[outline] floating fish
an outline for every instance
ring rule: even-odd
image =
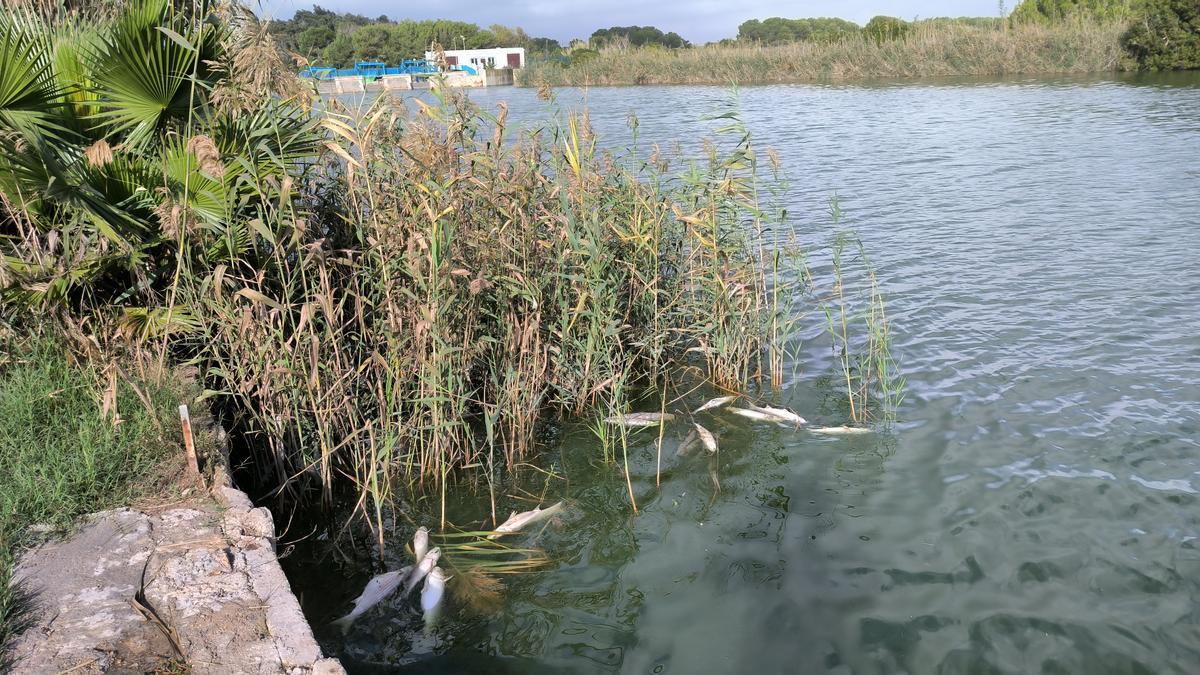
[[[778,408],[767,406],[756,406],[752,404],[748,404],[748,408],[776,417],[779,421],[799,426],[807,424],[807,420],[794,412],[785,408]]]
[[[436,566],[441,554],[440,548],[435,547],[427,552],[424,557],[417,566],[412,569],[405,581],[403,592],[403,596],[406,597],[411,593],[432,570]]]
[[[860,435],[874,433],[872,429],[861,427],[836,426],[834,427],[821,427],[809,429],[814,433],[833,435]]]
[[[756,421],[775,423],[777,424],[781,422],[777,417],[755,410],[743,408],[729,408],[730,412],[737,415]]]
[[[785,425],[798,426],[808,423],[805,419],[793,412],[786,409],[748,405],[748,408],[733,408],[729,410],[733,413],[756,421],[771,422]]]
[[[697,414],[704,411],[725,406],[736,400],[739,396],[724,396],[711,399],[695,410],[693,414]]]
[[[677,456],[686,456],[696,445],[700,439],[695,429],[691,429],[687,435],[677,448],[676,453]]]
[[[698,423],[694,423],[696,432],[705,449],[711,454],[718,452],[718,446],[716,438],[713,433]]]
[[[444,596],[446,582],[449,578],[441,567],[434,567],[426,578],[421,594],[421,605],[427,628],[436,620],[437,610]]]
[[[618,415],[606,418],[604,421],[607,423],[627,427],[646,427],[657,426],[663,423],[671,421],[675,419],[675,415],[668,413],[646,413],[631,413],[624,415]]]
[[[348,632],[354,621],[372,607],[390,595],[401,585],[412,570],[412,566],[408,566],[398,570],[378,575],[369,580],[360,596],[354,600],[354,606],[350,613],[332,622],[332,625],[338,626],[344,634]]]
[[[428,529],[422,525],[414,534],[412,543],[414,558],[415,562],[420,562],[425,556],[428,551],[429,535]]]
[[[550,517],[562,509],[564,502],[561,501],[545,509],[537,508],[519,514],[513,511],[508,519],[495,530],[493,534],[489,535],[487,539],[494,539],[503,534],[514,533],[531,523]]]

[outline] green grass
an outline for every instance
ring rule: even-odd
[[[91,370],[72,365],[58,342],[36,337],[25,344],[6,344],[0,354],[0,668],[6,647],[22,623],[23,605],[20,592],[9,587],[15,555],[31,540],[29,526],[45,524],[56,529],[68,527],[79,515],[128,504],[162,489],[167,458],[181,456],[172,415],[180,394],[178,385],[155,386],[143,383],[140,387],[155,407],[149,412],[130,386],[120,386],[115,405],[122,422],[116,427],[99,412],[104,390]]]

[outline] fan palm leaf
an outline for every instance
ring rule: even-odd
[[[19,136],[25,144],[41,143],[47,140],[61,140],[69,133],[62,123],[61,112],[65,90],[57,84],[52,68],[50,32],[43,22],[34,15],[17,12],[0,12],[0,132]]]
[[[193,91],[194,86],[205,87],[203,65],[213,55],[204,53],[217,45],[215,33],[218,29],[175,12],[168,0],[135,0],[103,36],[101,47],[94,55],[94,89],[99,98],[96,119],[104,123],[109,135],[133,147],[143,147],[158,137],[173,121],[182,123],[192,118],[196,107],[205,100],[204,94]],[[193,72],[201,77],[193,79]]]

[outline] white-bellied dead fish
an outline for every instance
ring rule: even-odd
[[[421,605],[427,628],[436,620],[438,609],[445,593],[446,582],[449,578],[441,567],[435,567],[427,576],[421,594]]]
[[[425,556],[428,551],[429,535],[429,531],[425,526],[421,526],[414,534],[412,543],[414,558],[415,562],[420,562]]]
[[[798,426],[807,424],[807,420],[794,412],[785,408],[777,408],[769,406],[757,406],[752,404],[748,404],[748,408],[773,416],[781,422]]]
[[[872,429],[861,427],[835,426],[833,427],[821,427],[809,429],[814,433],[830,435],[860,435],[874,433]]]
[[[730,412],[755,421],[769,422],[797,427],[807,423],[805,419],[790,410],[768,407],[761,407],[748,404],[748,408],[731,408]]]
[[[691,429],[677,448],[676,453],[677,456],[685,456],[690,453],[693,448],[699,443],[700,439],[695,429]]]
[[[648,427],[655,426],[675,420],[675,415],[670,413],[650,413],[643,412],[639,413],[631,413],[623,415],[617,415],[609,417],[604,420],[607,423],[625,427]]]
[[[779,424],[780,420],[774,416],[755,410],[743,408],[731,408],[728,410],[732,413],[751,420]]]
[[[550,517],[562,509],[564,502],[561,501],[544,509],[539,507],[527,512],[519,513],[513,512],[505,522],[495,529],[494,533],[488,536],[488,539],[494,539],[504,534],[514,533],[531,523]]]
[[[355,620],[375,605],[390,595],[401,585],[412,570],[412,566],[407,566],[398,570],[378,575],[369,580],[362,593],[354,601],[354,606],[350,613],[332,622],[332,624],[339,627],[345,635]]]
[[[427,552],[423,559],[415,566],[405,580],[403,592],[403,596],[407,597],[417,585],[419,585],[437,564],[440,558],[440,548],[435,547]]]
[[[724,396],[711,399],[696,409],[693,414],[698,414],[701,412],[725,406],[736,400],[739,396]]]
[[[701,442],[707,451],[711,454],[718,452],[718,446],[716,438],[713,433],[698,423],[694,423],[696,432]]]

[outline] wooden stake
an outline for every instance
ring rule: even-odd
[[[187,405],[179,405],[179,412],[181,420],[187,461],[189,473],[198,479],[200,475],[190,420],[190,415]]]

